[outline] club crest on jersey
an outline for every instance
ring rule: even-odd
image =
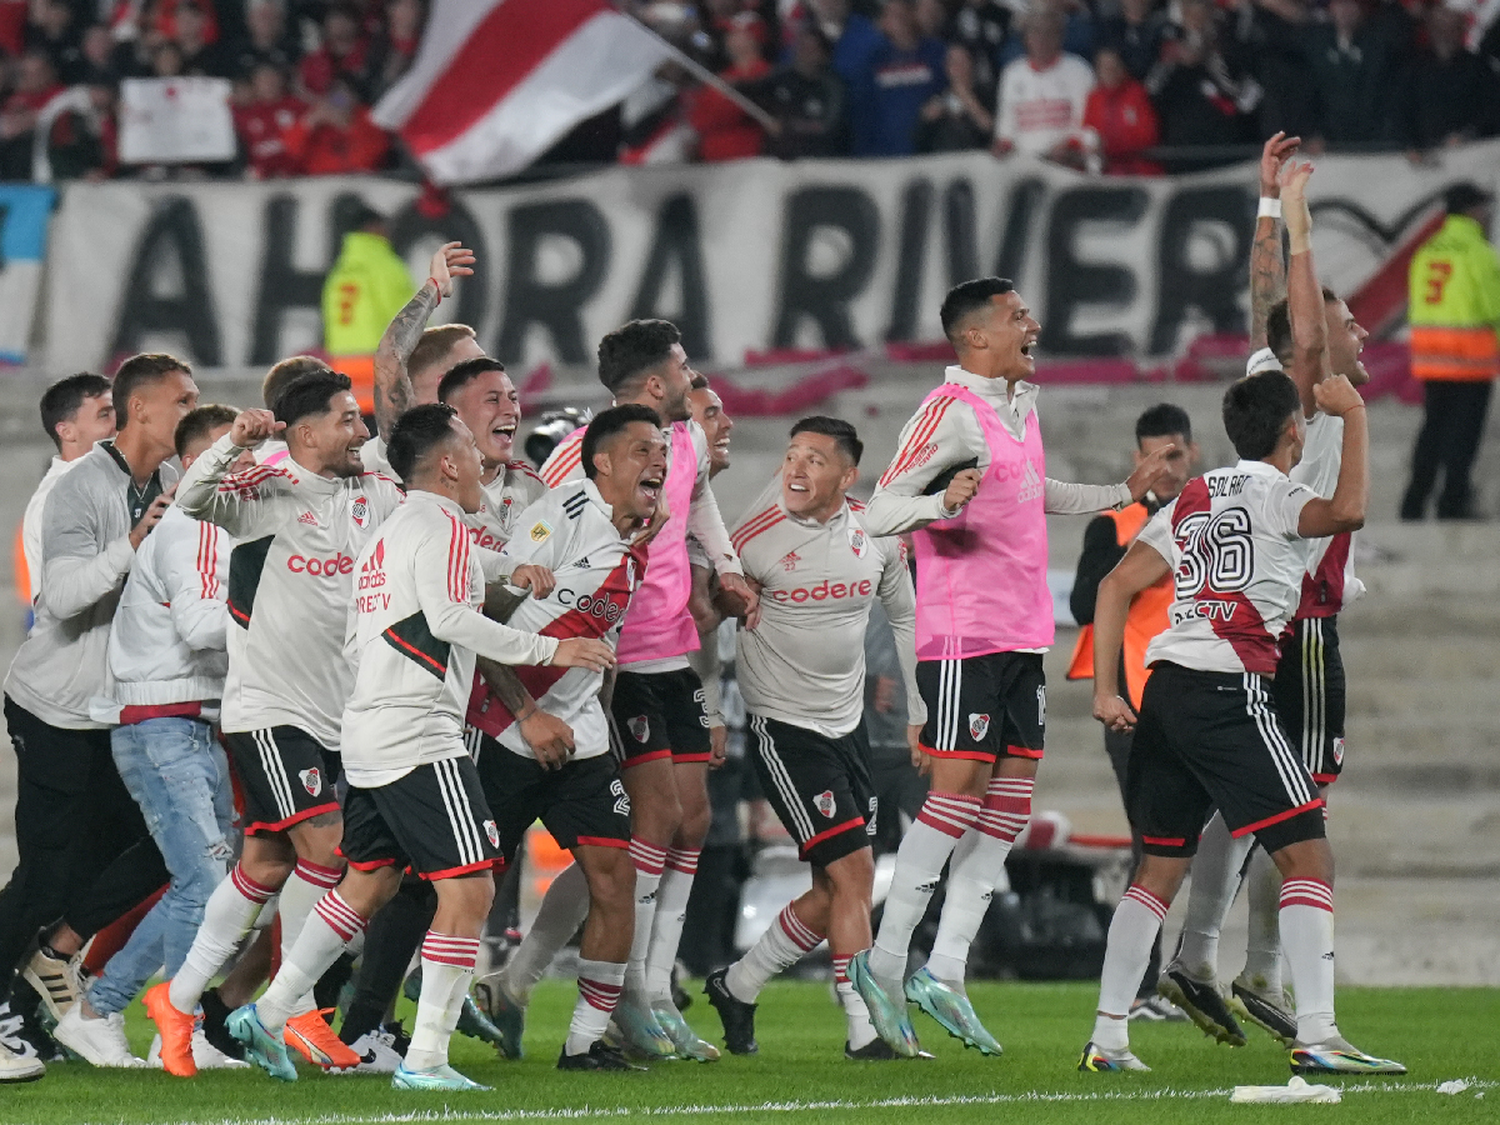
[[[646,716],[642,715],[628,720],[627,726],[637,742],[644,744],[649,738],[650,732],[649,721]]]
[[[370,521],[369,504],[364,494],[356,497],[351,506],[351,513],[353,521],[359,528],[364,529],[368,527]]]
[[[311,768],[299,772],[299,777],[307,793],[312,796],[316,796],[322,791],[322,780],[319,768]]]
[[[613,808],[616,815],[629,817],[631,809],[629,799],[620,780],[616,778],[610,782],[610,793],[616,797]]]
[[[1345,738],[1341,736],[1333,738],[1332,747],[1333,757],[1335,763],[1341,765],[1344,759],[1345,747]]]
[[[970,713],[968,717],[969,733],[976,742],[984,738],[990,727],[990,716],[986,713]]]
[[[852,527],[849,531],[849,540],[852,551],[857,558],[863,558],[868,550],[869,540],[863,529]]]
[[[813,803],[818,812],[826,818],[831,819],[836,815],[836,803],[835,798],[831,790],[826,790],[813,797]]]
[[[540,520],[530,529],[529,536],[532,542],[537,543],[543,542],[552,535],[553,528],[546,520]]]
[[[500,839],[497,825],[495,821],[491,819],[483,821],[483,828],[486,836],[492,847],[498,848]]]
[[[786,572],[790,572],[794,571],[801,560],[799,555],[794,551],[790,551],[779,560],[780,564]]]

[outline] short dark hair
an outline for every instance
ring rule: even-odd
[[[1271,306],[1267,313],[1267,346],[1278,359],[1282,359],[1290,355],[1293,345],[1293,337],[1290,317],[1289,300],[1284,297]],[[1325,304],[1336,302],[1342,299],[1330,288],[1325,285],[1322,289],[1322,296]]]
[[[351,390],[352,382],[348,376],[330,369],[306,374],[287,384],[271,407],[277,420],[283,422],[288,429],[307,416],[328,413],[331,400],[338,393]]]
[[[470,382],[491,371],[506,373],[506,367],[498,360],[485,356],[481,356],[466,360],[456,365],[447,372],[440,381],[437,394],[439,402],[446,403],[451,395]]]
[[[690,379],[690,390],[694,391],[711,389],[711,385],[707,376],[699,372],[694,371]]]
[[[1135,434],[1138,444],[1143,438],[1180,435],[1187,441],[1192,442],[1191,420],[1186,411],[1179,406],[1169,403],[1160,403],[1146,410],[1138,417],[1135,427]]]
[[[112,394],[117,427],[123,429],[128,421],[128,402],[139,387],[158,381],[177,370],[191,376],[191,367],[184,361],[166,353],[141,353],[126,359],[117,370],[112,383]]]
[[[60,450],[62,444],[57,432],[57,427],[60,423],[72,420],[86,399],[108,395],[112,392],[110,380],[104,376],[93,372],[80,372],[53,383],[44,393],[40,401],[40,411],[43,428],[47,435]]]
[[[284,389],[296,380],[306,375],[333,370],[324,360],[308,355],[298,355],[281,360],[271,367],[262,381],[262,399],[267,409],[274,409],[274,405]]]
[[[946,294],[940,310],[940,318],[945,335],[952,343],[957,341],[960,323],[972,313],[988,305],[992,297],[1015,291],[1014,282],[1009,279],[991,276],[967,281],[955,286]]]
[[[601,383],[613,393],[669,359],[672,347],[681,342],[682,337],[678,327],[662,318],[631,321],[604,336],[598,347],[598,372]]]
[[[430,403],[411,408],[400,417],[392,428],[386,451],[388,462],[401,481],[409,486],[414,472],[431,451],[455,435],[452,423],[457,414],[453,407],[444,403]]]
[[[220,404],[199,405],[180,420],[174,434],[174,448],[179,459],[183,458],[190,447],[208,436],[214,429],[227,425],[232,426],[239,414],[235,408]]]
[[[589,423],[582,440],[581,461],[586,477],[591,480],[595,478],[597,472],[593,459],[595,454],[607,440],[633,423],[646,422],[660,430],[662,424],[661,419],[655,410],[640,404],[627,403],[604,410]]]
[[[808,416],[796,422],[790,431],[789,436],[794,437],[803,433],[813,433],[827,436],[833,439],[840,450],[850,459],[854,466],[858,467],[862,455],[863,445],[854,426],[846,421],[826,416]]]
[[[1224,392],[1222,410],[1225,430],[1239,457],[1245,460],[1260,460],[1270,455],[1275,449],[1288,419],[1301,408],[1300,395],[1294,382],[1284,372],[1272,370],[1243,377],[1230,385]]]
[[[464,324],[452,323],[432,326],[424,329],[407,362],[407,371],[413,373],[422,372],[445,356],[451,348],[461,340],[476,338],[474,328]]]

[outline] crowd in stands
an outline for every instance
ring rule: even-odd
[[[888,156],[987,148],[1000,158],[1019,151],[1106,174],[1178,171],[1241,158],[1258,139],[1280,129],[1304,137],[1308,150],[1407,150],[1414,155],[1500,131],[1500,4],[1461,10],[1422,0],[703,0],[699,3],[616,0],[724,80],[718,88],[671,64],[621,105],[574,131],[546,159],[554,163],[721,161],[757,156]],[[370,108],[412,63],[428,16],[426,0],[0,0],[0,179],[31,179],[35,133],[41,121],[54,179],[100,179],[143,171],[120,166],[117,150],[118,82],[131,77],[210,76],[229,80],[239,155],[233,163],[194,171],[259,179],[409,168],[398,143],[371,121]]]

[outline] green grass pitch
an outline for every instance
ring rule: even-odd
[[[283,1086],[257,1071],[211,1072],[185,1082],[156,1071],[95,1071],[80,1063],[54,1065],[41,1082],[0,1088],[0,1122],[30,1125],[86,1125],[197,1122],[237,1125],[354,1125],[367,1122],[590,1121],[656,1118],[789,1125],[881,1125],[1003,1121],[1170,1125],[1225,1121],[1242,1125],[1305,1120],[1377,1123],[1500,1121],[1500,989],[1341,989],[1339,1024],[1358,1046],[1405,1061],[1411,1073],[1402,1079],[1327,1080],[1345,1089],[1341,1105],[1231,1106],[1227,1093],[1233,1085],[1284,1083],[1289,1076],[1284,1051],[1258,1030],[1244,1049],[1216,1046],[1187,1024],[1135,1025],[1132,1047],[1155,1070],[1145,1075],[1084,1075],[1073,1069],[1091,1026],[1094,984],[976,984],[971,991],[977,1008],[1007,1049],[999,1060],[964,1050],[926,1017],[915,1013],[917,1031],[936,1060],[854,1064],[841,1058],[843,1020],[824,983],[776,982],[764,992],[758,1015],[759,1055],[707,1064],[672,1062],[630,1075],[564,1074],[554,1068],[574,994],[568,982],[546,981],[537,991],[522,1063],[502,1063],[485,1046],[459,1037],[451,1059],[466,1075],[495,1087],[492,1093],[442,1096],[395,1092],[383,1076],[323,1076],[303,1067],[297,1083]],[[718,1017],[701,997],[687,1016],[705,1038],[719,1041]],[[136,1003],[128,1019],[133,1046],[144,1057],[152,1029]],[[1438,1094],[1436,1084],[1461,1077],[1474,1084],[1458,1095]],[[411,1005],[400,1012],[410,1025]]]

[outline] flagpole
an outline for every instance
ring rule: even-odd
[[[637,20],[637,25],[662,43],[676,61],[696,79],[718,91],[769,131],[779,132],[779,124],[775,118],[719,76],[709,70],[642,21]]]

